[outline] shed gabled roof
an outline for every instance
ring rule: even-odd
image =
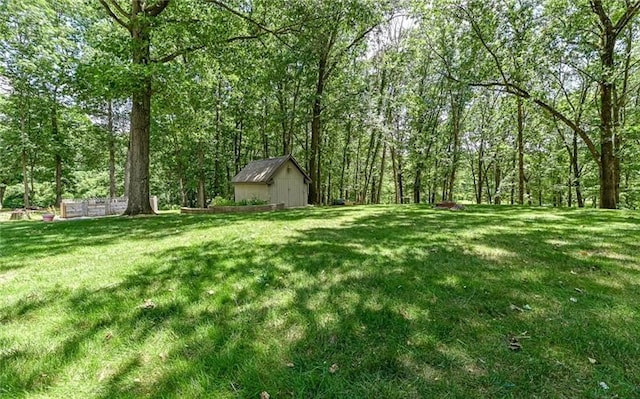
[[[232,180],[233,183],[258,183],[270,184],[271,181],[276,172],[290,159],[292,162],[303,175],[307,183],[311,182],[310,178],[291,155],[285,156],[253,161],[243,168]]]

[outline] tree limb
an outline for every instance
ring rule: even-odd
[[[567,126],[578,134],[587,146],[592,156],[597,163],[600,164],[600,155],[595,145],[585,130],[581,128],[578,124],[568,118],[552,105],[539,98],[533,98],[528,91],[512,83],[490,82],[484,83],[470,83],[469,86],[490,88],[497,87],[501,87],[505,89],[507,93],[529,100],[539,106],[552,116],[562,121]]]
[[[118,12],[123,16],[130,18],[130,13],[127,13],[120,5],[117,0],[109,0],[110,4],[116,9],[114,10]]]
[[[640,10],[640,1],[635,1],[628,5],[625,14],[619,19],[614,28],[614,33],[617,37],[625,27],[633,18]]]
[[[277,32],[269,28],[263,24],[257,21],[251,17],[243,13],[238,11],[231,7],[220,1],[214,0],[205,0],[208,2],[246,21],[264,31],[276,35]]]
[[[121,18],[119,18],[107,3],[105,0],[99,0],[99,1],[113,20],[114,20],[119,24],[129,31],[130,31],[130,27],[128,23],[124,22]],[[116,5],[117,8],[120,8],[117,4]]]
[[[507,83],[508,79],[502,67],[502,64],[499,59],[497,55],[489,45],[486,41],[479,26],[469,11],[465,8],[461,6],[457,7],[466,15],[468,20],[471,24],[473,30],[485,49],[487,50],[493,59],[500,74],[504,82]]]
[[[176,58],[182,55],[183,55],[202,49],[206,47],[205,45],[197,45],[199,46],[194,46],[182,49],[172,53],[164,56],[158,59],[153,60],[150,62],[159,63],[165,63],[171,61]]]

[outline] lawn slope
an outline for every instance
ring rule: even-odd
[[[640,215],[619,211],[471,207],[463,212],[436,211],[424,206],[379,206],[296,210],[254,215],[178,215],[57,222],[0,222],[0,397],[57,398],[167,397],[259,398],[262,391],[274,398],[392,398],[445,397],[640,398]]]

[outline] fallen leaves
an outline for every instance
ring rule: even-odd
[[[512,350],[513,351],[519,351],[523,349],[521,342],[522,339],[527,339],[531,338],[528,334],[527,330],[526,332],[523,332],[519,335],[512,335],[508,337],[508,349]]]
[[[589,363],[593,365],[597,364],[597,360],[594,358],[588,357],[588,359]]]
[[[522,349],[522,346],[517,337],[512,337],[509,339],[508,348],[513,351],[518,351]]]
[[[147,310],[156,308],[157,305],[150,299],[146,299],[143,304],[139,306],[139,307],[143,309],[147,309]]]

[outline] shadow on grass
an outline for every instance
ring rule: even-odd
[[[317,209],[250,216],[250,220],[269,223],[346,218],[332,227],[312,227],[296,224],[284,243],[210,240],[196,246],[176,246],[150,256],[148,264],[125,276],[121,281],[93,290],[69,291],[54,289],[1,310],[0,323],[30,324],[51,307],[63,307],[64,313],[55,324],[59,343],[38,362],[39,354],[19,349],[0,353],[3,390],[17,396],[49,390],[55,395],[66,370],[85,367],[92,397],[258,397],[263,390],[275,397],[548,397],[607,397],[597,384],[605,379],[615,395],[628,398],[640,394],[640,348],[635,337],[640,333],[640,320],[635,301],[640,291],[638,218],[635,214],[473,207],[464,212],[438,212],[419,206],[401,207]],[[245,215],[204,216],[172,216],[137,220],[115,219],[104,226],[94,220],[76,228],[56,225],[42,236],[59,254],[94,241],[81,232],[94,231],[106,240],[152,239],[247,220]],[[513,336],[522,343],[522,351],[511,351],[506,347]],[[23,253],[33,257],[43,256],[44,245]],[[12,241],[13,253],[22,240]],[[22,362],[31,364],[26,374]]]

